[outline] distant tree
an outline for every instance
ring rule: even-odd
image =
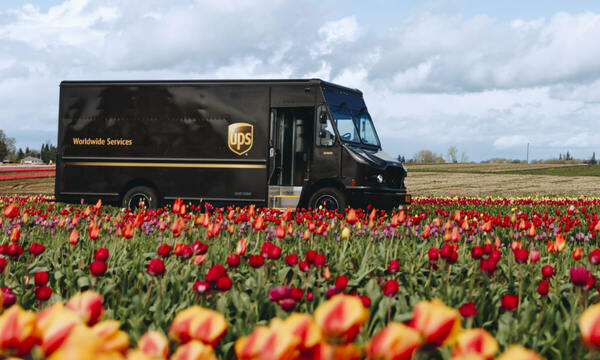
[[[9,155],[15,152],[15,140],[16,139],[7,137],[4,132],[0,129],[0,161],[2,160]]]
[[[589,161],[590,166],[591,165],[593,165],[597,164],[597,161],[595,157],[595,152],[593,152],[592,156]]]
[[[397,158],[398,161],[403,163],[406,162],[405,157],[402,155],[398,155]]]
[[[458,150],[456,146],[451,146],[448,148],[447,155],[452,163],[456,163],[458,162],[457,158]]]
[[[415,154],[414,158],[415,162],[422,163],[432,163],[436,161],[437,157],[432,151],[428,150],[422,150]]]
[[[22,160],[25,156],[25,155],[22,149],[20,147],[18,150],[17,157],[17,161],[18,161]]]
[[[468,162],[468,158],[467,154],[463,151],[461,154],[461,158],[460,161],[461,163],[465,163]]]

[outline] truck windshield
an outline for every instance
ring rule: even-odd
[[[360,94],[331,86],[324,85],[323,90],[326,100],[329,105],[340,136],[343,142],[358,144],[363,144],[373,146],[380,147],[380,143],[374,126],[363,99]]]

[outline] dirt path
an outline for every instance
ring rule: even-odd
[[[535,175],[495,174],[446,173],[433,172],[410,172],[405,184],[413,196],[482,196],[520,197],[533,196],[559,196],[582,197],[600,197],[600,177],[593,177],[587,176],[573,177]],[[41,178],[0,181],[0,195],[54,195],[54,177],[48,178]]]
[[[410,172],[405,184],[413,196],[497,196],[506,197],[547,196],[594,197],[600,197],[600,177],[591,177],[587,176],[573,177],[538,175],[496,174],[449,173],[431,172]]]
[[[16,179],[12,180],[4,180],[0,181],[0,195],[54,195],[54,185],[55,177],[46,177],[44,178]]]

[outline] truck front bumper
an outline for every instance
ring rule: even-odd
[[[407,204],[411,204],[412,196],[405,191],[407,190],[388,188],[377,188],[362,186],[347,187],[349,194],[351,207],[365,207],[369,205],[375,208],[382,209],[391,209],[400,205]]]

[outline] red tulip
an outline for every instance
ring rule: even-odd
[[[428,251],[428,255],[429,261],[437,261],[439,256],[439,250],[436,248],[430,248]]]
[[[95,260],[106,261],[109,255],[109,250],[105,248],[101,248],[95,251],[94,258]]]
[[[172,247],[172,246],[166,244],[162,244],[158,247],[157,252],[157,254],[161,257],[166,257],[170,254]]]
[[[572,267],[570,270],[570,275],[571,281],[575,286],[579,286],[581,287],[585,286],[588,278],[588,271],[584,266],[581,266],[577,267]]]
[[[591,264],[596,265],[600,263],[600,249],[595,249],[589,253],[589,260]],[[600,222],[599,223],[600,225]]]
[[[396,280],[392,279],[386,282],[383,287],[383,294],[390,297],[395,295],[398,292],[399,288],[399,284]]]
[[[350,224],[355,224],[358,220],[357,214],[356,214],[355,210],[351,208],[348,212],[346,218],[346,222],[348,222]]]
[[[388,266],[388,270],[390,273],[394,273],[398,272],[400,267],[399,260],[395,259],[393,260],[391,260]]]
[[[36,299],[43,301],[47,300],[51,297],[52,293],[52,289],[50,287],[46,286],[39,286],[41,287],[36,287],[34,290]]]
[[[46,285],[49,279],[49,276],[47,272],[45,271],[39,271],[34,274],[34,282],[36,286],[42,286]]]
[[[513,255],[514,253],[515,261],[518,263],[526,263],[529,257],[529,252],[527,249],[523,248],[519,248],[519,249],[514,250]]]
[[[92,275],[96,276],[100,276],[104,275],[107,269],[107,266],[105,262],[100,260],[95,260],[97,261],[92,262],[90,266],[90,271]]]
[[[480,259],[483,254],[483,249],[481,246],[475,245],[471,250],[471,255],[473,259]]]
[[[227,275],[220,277],[217,282],[217,288],[222,291],[225,291],[230,289],[232,285],[232,281]]]
[[[209,282],[203,281],[196,281],[194,284],[193,288],[197,293],[201,295],[210,290],[211,286]]]
[[[285,260],[288,266],[292,267],[296,265],[298,262],[298,255],[295,253],[293,253],[285,256]]]
[[[341,275],[337,277],[335,281],[335,287],[338,291],[342,291],[346,289],[348,282],[348,277],[344,275]]]
[[[468,318],[474,316],[478,313],[478,309],[475,306],[474,302],[471,301],[466,303],[462,305],[458,308],[459,313],[465,318]]]
[[[548,293],[549,291],[549,282],[546,280],[541,280],[538,285],[537,293],[545,297]]]
[[[364,308],[369,309],[371,305],[371,300],[369,296],[367,295],[360,295],[359,297],[362,303]]]
[[[30,246],[29,251],[31,254],[36,256],[42,254],[45,250],[45,246],[42,244],[36,243],[34,240]]]
[[[260,255],[253,254],[248,257],[248,262],[251,267],[258,268],[262,267],[264,264],[264,258]]]
[[[230,267],[234,268],[239,266],[240,262],[240,256],[234,252],[227,257],[226,261],[229,267]]]
[[[300,300],[303,298],[304,292],[305,291],[300,288],[292,288],[290,291],[290,296],[295,300]]]
[[[314,261],[314,266],[319,267],[324,265],[326,261],[326,259],[324,255],[319,253],[319,254],[316,255]]]
[[[546,265],[542,267],[541,272],[542,270],[542,275],[545,279],[550,278],[554,275],[554,268],[550,265]]]
[[[310,270],[310,266],[308,262],[303,260],[300,260],[298,263],[299,270],[304,272],[308,272]]]
[[[215,264],[210,268],[205,277],[205,280],[210,283],[217,282],[219,278],[220,278],[225,275],[226,275],[226,269],[223,265],[219,264]]]
[[[511,311],[517,308],[518,304],[518,297],[517,295],[507,294],[508,295],[504,295],[501,299],[501,306],[502,306],[504,310]]]
[[[150,260],[150,261],[147,268],[147,273],[150,275],[154,276],[163,274],[165,270],[165,266],[163,261],[162,260],[157,258],[154,258]]]

